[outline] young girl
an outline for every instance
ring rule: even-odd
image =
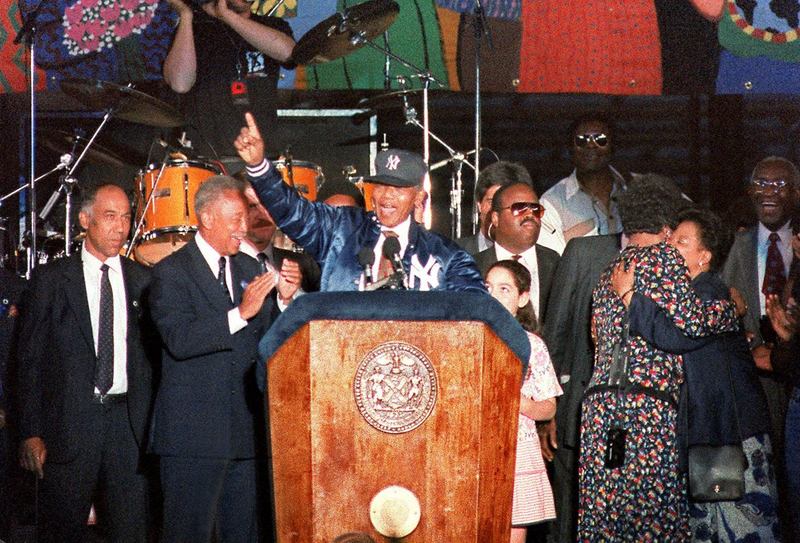
[[[546,472],[535,424],[535,420],[549,420],[554,416],[556,409],[555,397],[563,394],[543,340],[535,334],[537,327],[536,320],[530,300],[531,275],[524,266],[513,260],[503,260],[495,263],[486,273],[486,284],[490,294],[514,315],[527,332],[531,346],[531,355],[521,391],[513,501],[511,543],[524,543],[527,535],[527,526],[556,518],[552,492]]]

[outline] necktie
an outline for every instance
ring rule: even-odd
[[[228,287],[226,279],[226,257],[222,256],[219,260],[219,269],[217,279],[223,292],[227,298],[230,303],[232,303],[232,300],[229,288]]]
[[[257,258],[259,262],[260,268],[260,273],[266,273],[268,270],[268,260],[266,254],[260,252],[257,254]]]
[[[762,286],[762,291],[765,295],[772,294],[782,295],[786,283],[786,279],[783,259],[778,244],[780,237],[777,233],[773,232],[769,236],[769,240],[770,244],[767,251],[766,265],[764,279]]]
[[[378,273],[378,280],[386,278],[394,273],[394,269],[392,265],[391,260],[385,257],[382,250],[379,264]],[[398,234],[391,230],[385,230],[382,232],[385,238],[384,241],[389,238],[397,238]]]
[[[512,257],[513,260],[519,262],[522,257],[522,255],[518,254],[513,254]]]
[[[97,364],[95,371],[95,384],[100,394],[105,395],[111,387],[113,383],[114,346],[113,327],[113,296],[108,273],[109,267],[106,263],[101,266],[100,295],[100,307],[98,333]]]

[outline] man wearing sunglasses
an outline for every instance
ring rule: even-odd
[[[783,475],[784,427],[788,403],[785,384],[782,378],[772,371],[771,352],[778,339],[766,315],[766,294],[776,294],[782,297],[789,274],[793,254],[791,219],[797,211],[800,200],[800,173],[795,165],[785,158],[772,156],[761,160],[754,168],[748,186],[748,192],[758,219],[757,226],[738,233],[722,272],[723,279],[743,295],[749,309],[743,318],[745,329],[752,338],[750,344],[767,398],[772,425],[772,433],[778,488],[783,498],[781,504],[788,503],[783,487],[788,479]],[[796,458],[797,451],[787,451],[786,459]],[[787,516],[784,510],[781,522],[786,525]]]
[[[560,215],[565,241],[582,236],[614,234],[622,230],[616,203],[616,196],[626,188],[625,177],[610,164],[613,153],[613,138],[614,132],[612,123],[600,116],[586,116],[580,118],[571,124],[569,145],[573,161],[574,169],[570,176],[561,180],[543,194],[542,201],[546,207],[554,209]]]
[[[545,209],[532,187],[525,183],[519,182],[499,188],[494,196],[489,217],[491,224],[488,235],[495,241],[493,246],[475,255],[475,260],[483,275],[497,260],[512,259],[524,265],[531,274],[531,301],[538,319],[542,322],[552,279],[559,257],[557,252],[537,244]]]

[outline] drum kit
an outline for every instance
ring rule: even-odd
[[[63,233],[51,232],[37,245],[35,236],[27,235],[27,272],[39,264],[68,255],[79,247],[81,237],[72,236],[71,212],[73,188],[79,185],[74,173],[83,160],[115,167],[130,163],[132,159],[96,142],[98,136],[111,118],[158,128],[180,128],[187,124],[181,113],[170,105],[133,87],[99,80],[65,79],[59,84],[63,92],[94,111],[103,112],[102,120],[90,137],[77,130],[73,133],[47,128],[39,131],[40,144],[52,151],[63,152],[58,165],[44,174],[34,178],[32,166],[30,182],[0,198],[0,203],[24,190],[29,190],[30,212],[29,231],[39,231],[35,222],[46,220],[63,196],[65,200],[65,221]],[[131,238],[124,248],[124,255],[147,265],[153,265],[187,243],[195,234],[198,222],[193,207],[194,196],[201,185],[213,175],[228,173],[222,162],[190,157],[160,141],[165,150],[163,161],[150,163],[149,156],[142,162],[148,165],[137,174],[134,184],[134,221]],[[292,56],[296,64],[305,65],[331,61],[365,46],[376,48],[386,55],[386,60],[393,59],[415,72],[423,85],[423,89],[390,92],[359,104],[361,108],[377,109],[387,102],[402,101],[407,122],[424,130],[424,159],[429,160],[429,139],[434,139],[450,153],[451,158],[433,166],[453,162],[458,178],[451,191],[452,210],[458,212],[458,229],[452,233],[460,237],[461,165],[469,164],[465,155],[455,151],[430,132],[428,116],[428,93],[430,85],[438,82],[432,75],[370,41],[386,32],[399,13],[399,4],[393,0],[368,0],[327,18],[307,32],[297,43]],[[310,161],[294,160],[290,155],[274,161],[285,182],[296,189],[301,196],[313,201],[325,178],[320,167]],[[36,214],[35,192],[36,182],[60,171],[60,185],[42,209]],[[423,100],[423,122],[418,121],[416,110],[409,105],[409,97],[421,95]],[[346,178],[365,190],[369,185],[351,171]],[[397,78],[401,86],[406,87],[403,78]]]

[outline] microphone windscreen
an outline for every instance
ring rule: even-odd
[[[399,241],[397,237],[387,237],[383,244],[382,252],[384,257],[391,260],[395,254],[399,254],[401,246]]]
[[[358,256],[359,264],[363,267],[370,267],[374,264],[375,256],[373,250],[367,247],[364,247],[359,251]]]

